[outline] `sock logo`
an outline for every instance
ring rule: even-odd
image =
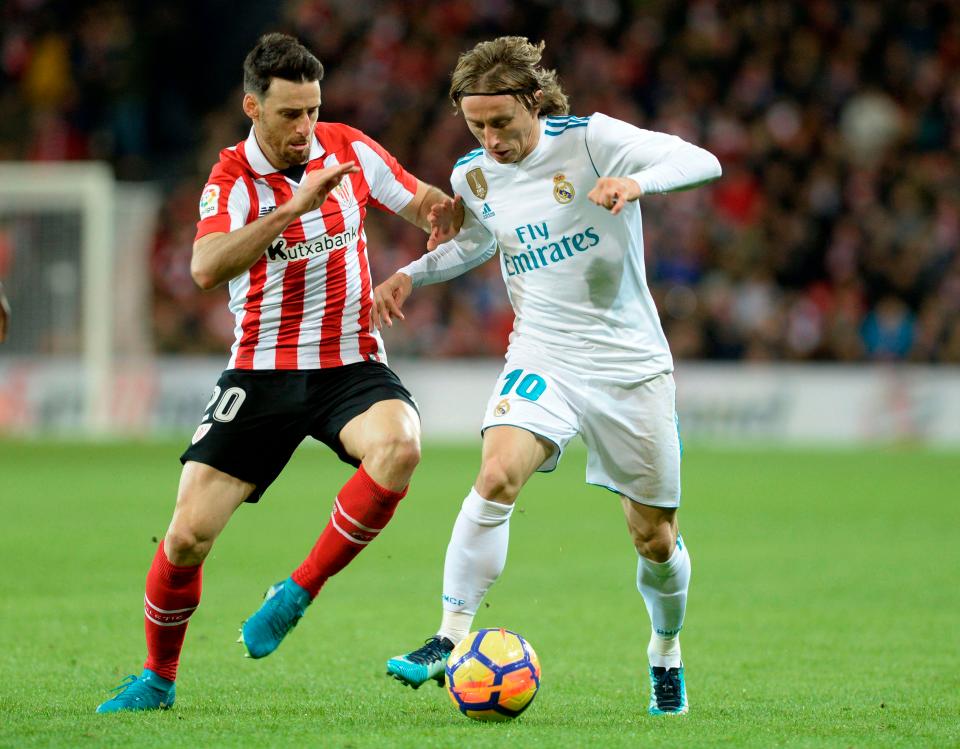
[[[361,545],[366,545],[376,538],[383,528],[372,528],[362,524],[345,512],[339,498],[335,500],[334,509],[331,515],[331,522],[335,530],[352,542]]]
[[[671,638],[677,636],[683,627],[679,627],[672,630],[665,630],[660,628],[656,628],[655,631],[658,636]]]
[[[465,600],[453,597],[446,594],[442,594],[442,600],[445,602],[455,606],[462,606],[465,604]]]
[[[144,598],[144,612],[146,617],[155,624],[166,627],[183,625],[188,621],[198,606],[194,606],[180,609],[170,610],[164,610],[154,605],[145,595]]]

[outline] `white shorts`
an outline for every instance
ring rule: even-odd
[[[546,439],[556,446],[554,452],[537,470],[547,472],[555,469],[566,446],[575,435],[580,434],[588,449],[586,482],[609,489],[642,504],[671,508],[679,506],[681,445],[675,406],[675,384],[672,374],[662,374],[631,384],[588,384],[572,372],[547,364],[529,354],[510,354],[485,410],[482,431],[500,425],[520,427]]]

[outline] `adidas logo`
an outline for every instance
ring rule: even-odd
[[[484,203],[482,209],[481,218],[492,218],[497,214],[490,207],[488,203]]]
[[[267,206],[261,206],[259,209],[259,216],[262,217],[278,209],[276,205],[269,205]]]

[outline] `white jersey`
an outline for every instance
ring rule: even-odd
[[[720,176],[719,162],[711,154],[676,137],[644,130],[599,113],[586,117],[541,117],[539,143],[520,163],[500,164],[479,148],[457,161],[451,179],[454,192],[463,196],[467,218],[456,240],[404,268],[417,285],[443,280],[463,272],[500,250],[501,270],[516,317],[509,352],[546,357],[590,379],[633,382],[673,370],[672,359],[645,276],[640,203],[629,202],[617,216],[587,200],[587,195],[601,175],[635,178],[645,194],[693,186]]]

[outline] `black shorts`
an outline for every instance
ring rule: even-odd
[[[342,461],[358,467],[360,461],[347,454],[338,434],[352,418],[366,411],[377,402],[394,399],[403,400],[417,410],[415,401],[394,372],[383,363],[366,361],[329,369],[294,371],[257,370],[227,370],[222,373],[191,444],[180,457],[181,463],[194,460],[257,486],[246,502],[257,502],[284,467],[301,441],[308,435],[330,446]]]

